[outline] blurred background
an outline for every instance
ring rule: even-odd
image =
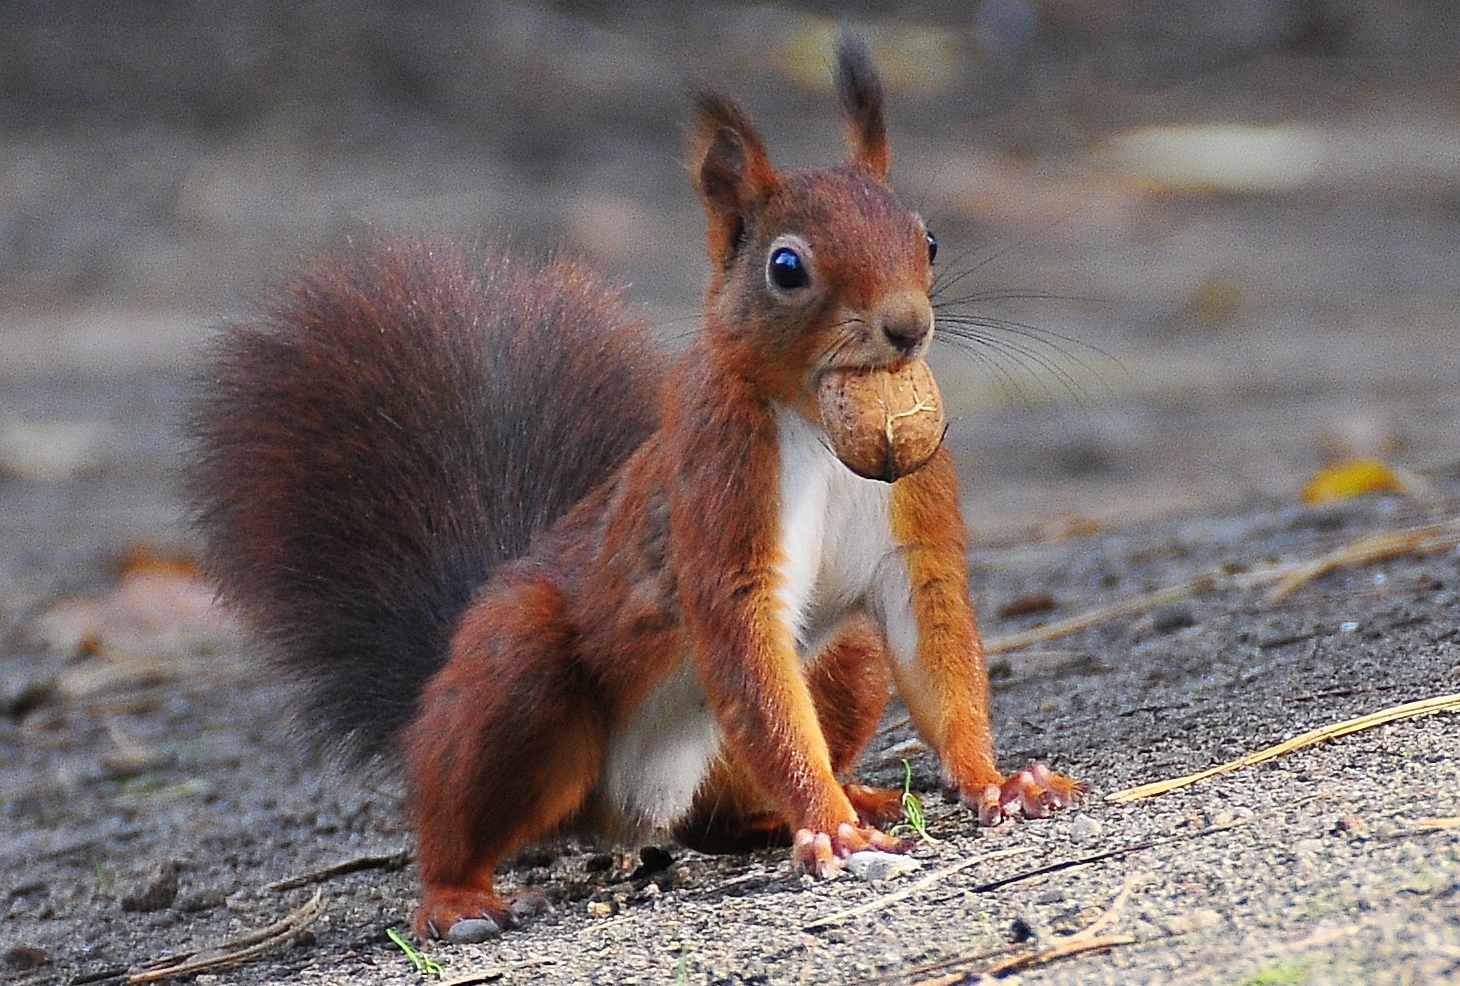
[[[207,332],[313,255],[366,233],[404,229],[453,232],[534,251],[561,249],[585,256],[631,288],[671,345],[692,331],[704,274],[701,213],[685,179],[682,140],[688,89],[706,80],[737,94],[753,111],[780,166],[809,166],[843,153],[829,75],[832,39],[844,23],[868,36],[886,74],[896,187],[940,236],[944,302],[984,323],[981,340],[946,340],[938,355],[976,544],[1059,536],[1152,517],[1293,501],[1315,468],[1355,455],[1383,458],[1416,485],[1460,461],[1460,22],[1449,0],[999,0],[878,4],[721,6],[708,3],[228,2],[5,2],[0,21],[0,574],[64,570],[77,557],[140,539],[186,542],[174,491],[184,379]]]

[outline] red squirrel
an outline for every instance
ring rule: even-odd
[[[709,280],[700,335],[670,366],[644,323],[587,268],[562,260],[539,263],[436,242],[380,241],[306,272],[258,315],[221,333],[192,420],[197,450],[190,485],[205,541],[205,566],[285,671],[306,685],[312,718],[360,757],[402,755],[413,793],[422,898],[414,927],[423,938],[483,916],[508,926],[540,898],[496,892],[494,867],[522,844],[568,829],[624,837],[653,828],[708,850],[790,841],[795,866],[826,878],[857,849],[902,847],[876,827],[899,816],[899,794],[839,782],[875,730],[893,685],[942,766],[945,787],[990,823],[1007,814],[1041,815],[1076,798],[1079,786],[1041,767],[1006,779],[995,765],[984,657],[968,585],[955,465],[944,447],[922,469],[889,483],[856,475],[830,451],[810,395],[830,369],[892,367],[922,356],[932,342],[935,238],[891,190],[881,82],[864,43],[848,37],[839,46],[835,80],[848,125],[850,157],[835,167],[784,174],[773,167],[750,116],[733,100],[701,92],[690,139],[690,172],[708,218]]]

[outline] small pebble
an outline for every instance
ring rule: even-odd
[[[1103,833],[1103,827],[1099,821],[1087,815],[1077,813],[1071,823],[1071,838],[1078,843],[1086,843],[1098,840]]]
[[[1187,934],[1197,931],[1212,929],[1223,924],[1224,920],[1219,912],[1213,909],[1195,909],[1189,913],[1172,917],[1161,922],[1160,926],[1165,933],[1174,936]]]
[[[4,957],[6,966],[19,971],[31,971],[51,964],[53,960],[50,954],[43,949],[35,946],[20,945],[11,948],[6,952]]]
[[[499,925],[489,917],[460,920],[453,924],[447,934],[447,941],[456,944],[476,944],[501,935],[502,931]]]
[[[169,862],[161,865],[153,876],[147,882],[121,897],[120,904],[122,911],[144,913],[160,911],[169,908],[177,898],[179,887],[176,862]]]
[[[1159,633],[1168,633],[1195,625],[1197,620],[1190,606],[1184,603],[1170,603],[1157,608],[1152,615],[1152,628]]]
[[[917,860],[907,856],[874,850],[864,850],[850,854],[845,861],[846,869],[859,879],[869,882],[892,879],[920,868],[922,864]]]

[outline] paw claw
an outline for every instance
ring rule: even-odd
[[[820,879],[831,879],[843,871],[843,861],[854,852],[870,849],[876,849],[889,852],[906,852],[907,844],[872,827],[860,827],[849,822],[843,822],[838,825],[834,834],[805,828],[798,831],[793,838],[793,863],[799,872],[811,874]]]
[[[964,796],[965,803],[977,813],[981,826],[996,826],[1005,818],[1022,817],[1031,819],[1047,817],[1054,812],[1076,805],[1089,787],[1052,771],[1045,763],[1037,763],[1011,776],[999,785],[990,785]]]
[[[472,888],[440,887],[426,889],[414,923],[414,932],[421,939],[449,939],[453,927],[463,921],[491,920],[500,929],[517,927],[528,919],[552,911],[551,901],[540,891],[532,888],[524,888],[504,897],[491,890]]]

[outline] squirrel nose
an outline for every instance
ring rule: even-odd
[[[926,297],[910,292],[883,303],[877,312],[876,323],[885,339],[903,355],[912,354],[932,333],[934,320],[931,306]]]

